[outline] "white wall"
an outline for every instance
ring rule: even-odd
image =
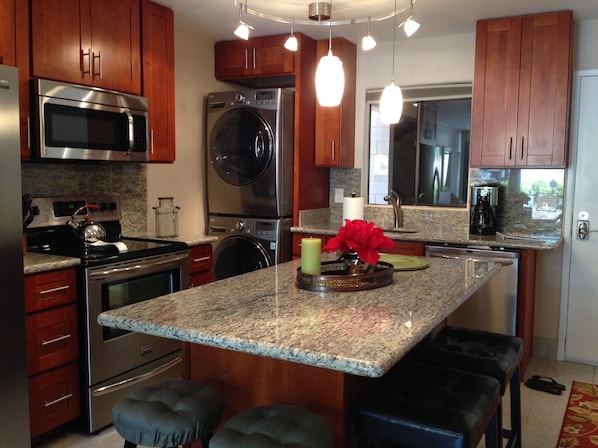
[[[179,216],[179,235],[192,234],[206,234],[205,178],[204,109],[205,98],[209,92],[228,89],[227,85],[214,79],[214,42],[202,36],[193,27],[186,24],[183,17],[175,15],[175,77],[176,161],[172,164],[148,164],[147,178],[148,226],[149,233],[155,233],[155,216],[152,207],[158,205],[158,197],[172,196],[176,205],[180,207]]]

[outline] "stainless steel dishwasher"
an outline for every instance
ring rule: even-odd
[[[446,319],[448,324],[462,326],[511,335],[516,335],[518,284],[518,267],[520,254],[518,250],[506,250],[502,248],[492,248],[488,246],[462,246],[426,245],[425,256],[468,260],[468,268],[475,269],[476,262],[489,261],[500,263],[502,267],[499,272],[486,283]]]

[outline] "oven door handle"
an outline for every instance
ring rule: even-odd
[[[110,384],[91,391],[93,396],[102,396],[121,389],[126,388],[146,380],[152,377],[156,376],[165,371],[182,362],[182,355],[179,355],[174,359],[163,364],[155,368],[148,372]]]
[[[182,255],[175,258],[170,258],[167,260],[144,263],[145,264],[136,264],[123,267],[117,267],[106,270],[100,267],[88,272],[88,278],[96,280],[105,278],[109,276],[112,278],[116,275],[121,274],[126,274],[135,271],[159,272],[166,264],[166,268],[176,268],[188,260],[188,255]]]

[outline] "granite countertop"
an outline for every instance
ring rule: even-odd
[[[367,377],[380,377],[427,335],[478,288],[500,269],[498,264],[477,262],[475,272],[470,262],[435,258],[429,260],[430,267],[422,270],[395,272],[392,285],[364,291],[320,293],[299,289],[294,284],[300,261],[296,260],[102,313],[97,320],[102,325],[150,334],[158,336],[300,363]]]
[[[48,271],[71,268],[80,265],[80,259],[78,258],[45,254],[40,253],[28,252],[24,257],[24,274],[27,275],[40,273]]]
[[[499,236],[479,236],[471,235],[465,231],[442,228],[432,229],[411,229],[416,231],[412,233],[407,233],[385,232],[385,235],[394,240],[401,241],[408,241],[428,243],[459,244],[465,245],[480,246],[501,247],[518,249],[551,250],[557,248],[563,241],[562,237],[557,239],[555,238],[514,239],[502,241]],[[318,224],[316,225],[309,225],[292,227],[290,232],[336,236],[340,227],[327,224]]]

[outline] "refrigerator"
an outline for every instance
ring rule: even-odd
[[[19,133],[19,115],[18,76],[16,68],[0,65],[0,242],[0,262],[2,281],[2,292],[0,300],[0,357],[3,367],[0,368],[0,446],[30,447],[28,381],[27,377],[24,290],[23,249],[22,239],[23,229],[23,218],[21,190],[21,175]]]

